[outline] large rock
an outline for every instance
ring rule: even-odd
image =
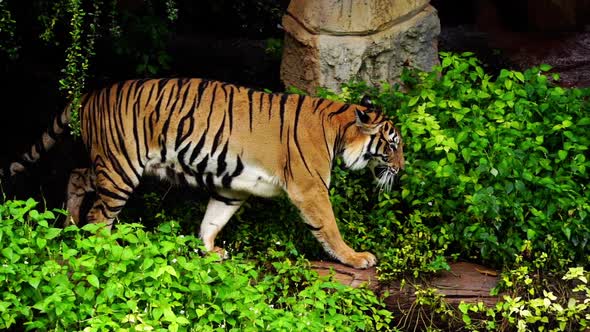
[[[438,62],[437,38],[440,32],[440,23],[435,9],[425,0],[412,1],[388,0],[360,1],[356,0],[322,0],[316,1],[292,0],[283,21],[286,33],[281,68],[281,78],[285,86],[294,86],[313,94],[319,86],[338,91],[341,84],[353,79],[360,79],[376,84],[385,81],[392,83],[398,80],[404,66],[408,66],[430,71]]]

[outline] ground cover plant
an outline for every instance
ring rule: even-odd
[[[80,229],[73,225],[64,229],[50,226],[55,216],[51,211],[39,212],[34,209],[37,202],[29,201],[9,201],[0,207],[0,329],[24,327],[25,330],[44,331],[249,331],[268,330],[287,331],[380,330],[387,329],[392,315],[368,289],[353,289],[327,279],[320,279],[309,267],[305,260],[290,260],[280,251],[270,247],[255,263],[236,257],[221,264],[217,255],[200,255],[201,241],[193,236],[180,234],[178,224],[172,221],[160,224],[154,232],[146,232],[141,224],[120,224],[114,232],[105,231],[103,225],[88,225]]]
[[[346,84],[339,93],[320,89],[319,96],[356,103],[366,94],[400,126],[405,144],[406,165],[397,190],[387,193],[377,190],[368,172],[347,172],[336,163],[332,178],[331,199],[343,237],[356,249],[374,252],[379,260],[377,269],[382,282],[405,277],[408,281],[448,268],[448,262],[458,259],[477,262],[503,271],[497,292],[504,294],[496,307],[487,308],[481,304],[464,304],[454,311],[434,289],[417,289],[418,305],[435,307],[434,313],[443,319],[428,319],[412,327],[434,330],[460,327],[466,330],[585,330],[590,323],[588,272],[584,267],[590,263],[589,176],[590,89],[565,89],[554,84],[559,78],[546,64],[523,72],[505,70],[490,75],[472,54],[441,53],[441,65],[429,73],[411,70],[404,71],[400,84],[385,84],[375,87],[359,81]],[[282,330],[296,329],[327,330],[407,329],[403,319],[386,314],[380,299],[366,289],[352,290],[318,278],[308,270],[307,259],[328,259],[286,198],[248,200],[217,239],[233,258],[221,264],[198,255],[199,242],[194,238],[204,211],[205,197],[167,188],[153,192],[154,187],[139,189],[126,208],[113,236],[95,236],[96,227],[58,229],[49,227],[54,216],[32,210],[33,202],[8,202],[2,207],[0,267],[0,314],[4,327],[26,321],[31,329],[57,330],[82,328],[173,329],[186,330],[198,322],[217,330],[270,328]]]

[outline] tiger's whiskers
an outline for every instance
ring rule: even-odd
[[[390,192],[392,189],[396,179],[397,171],[393,169],[389,168],[385,168],[380,170],[378,175],[377,176],[379,180],[378,181],[377,185],[380,190],[384,190],[388,192]]]

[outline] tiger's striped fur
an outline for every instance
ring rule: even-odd
[[[106,222],[109,227],[145,174],[153,174],[165,179],[206,188],[211,196],[201,227],[200,235],[207,250],[214,250],[214,238],[249,195],[271,197],[285,191],[326,251],[341,262],[357,268],[368,268],[376,263],[375,256],[367,252],[356,252],[343,241],[336,224],[328,194],[331,169],[336,156],[341,155],[346,166],[352,169],[360,169],[371,163],[379,173],[381,185],[389,189],[393,178],[404,165],[403,146],[399,132],[381,112],[373,111],[368,103],[353,105],[293,94],[271,94],[221,82],[196,79],[146,79],[121,82],[86,94],[82,97],[80,110],[81,136],[91,158],[91,168],[73,170],[68,185],[67,207],[73,222],[78,222],[81,202],[86,193],[95,191],[97,198],[87,216],[88,222]],[[27,163],[36,162],[42,152],[50,148],[70,120],[70,106],[56,117],[52,126],[21,160],[10,165],[10,174],[22,171]]]

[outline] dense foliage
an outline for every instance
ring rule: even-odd
[[[178,222],[163,223],[153,232],[146,232],[140,224],[120,224],[112,234],[100,225],[88,225],[80,229],[72,225],[64,229],[51,227],[55,215],[50,211],[40,213],[34,209],[37,202],[29,201],[7,201],[0,209],[0,329],[24,325],[26,330],[49,331],[198,331],[230,330],[251,331],[264,330],[330,331],[387,330],[392,317],[373,293],[364,288],[352,289],[311,272],[305,260],[291,260],[271,247],[255,262],[236,257],[219,264],[217,254],[201,256],[201,241],[192,236],[179,234]]]
[[[462,55],[441,53],[442,66],[430,73],[406,71],[402,78],[402,86],[384,85],[380,88],[368,88],[362,83],[348,85],[339,97],[349,101],[356,101],[362,93],[371,93],[384,111],[398,119],[405,142],[407,166],[401,180],[401,191],[380,199],[371,214],[382,212],[379,207],[392,200],[391,205],[400,207],[401,213],[396,213],[396,218],[406,221],[421,219],[439,244],[448,243],[447,254],[458,254],[465,259],[474,259],[501,267],[513,262],[522,251],[528,261],[545,254],[547,269],[562,269],[570,264],[589,264],[590,214],[589,167],[590,89],[565,89],[552,84],[559,76],[548,74],[549,66],[534,67],[524,72],[502,70],[495,78],[484,72],[477,59],[468,53]]]

